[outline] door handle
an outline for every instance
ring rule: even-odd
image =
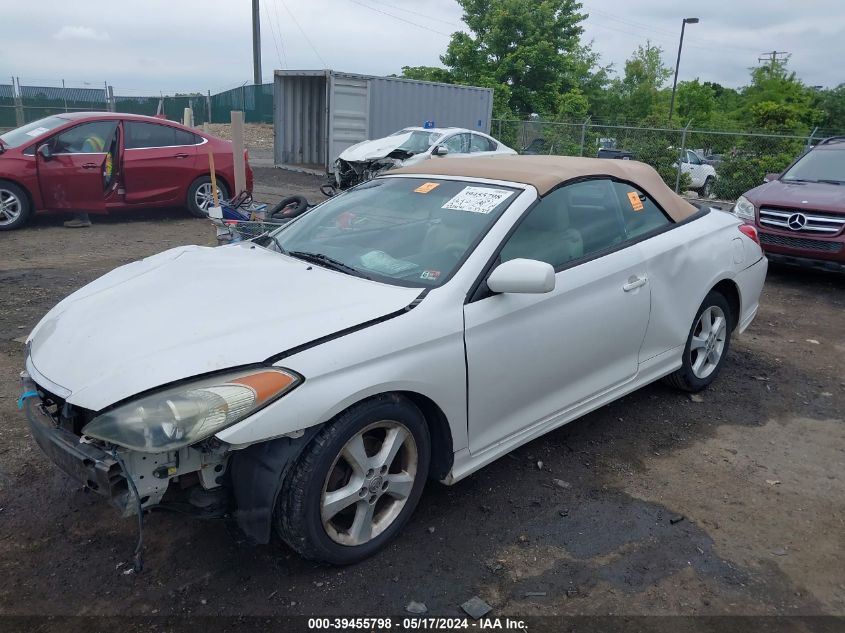
[[[178,153],[174,155],[174,158],[182,159],[190,157],[189,156],[189,154],[185,153]]]
[[[88,163],[84,163],[82,166],[83,169],[95,169],[99,166],[98,165],[97,163],[90,162]]]
[[[629,292],[646,284],[647,282],[647,277],[638,277],[632,276],[627,283],[622,286],[623,291]]]

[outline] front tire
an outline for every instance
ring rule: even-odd
[[[186,207],[193,217],[203,218],[208,218],[208,207],[213,204],[211,180],[209,175],[198,177],[189,188],[186,201]],[[218,196],[218,202],[229,199],[228,187],[218,176],[217,180]]]
[[[684,349],[682,367],[665,378],[666,383],[679,389],[690,392],[701,391],[714,381],[719,373],[730,346],[730,336],[733,329],[733,319],[728,302],[722,294],[712,290],[705,298],[696,314]]]
[[[414,404],[402,396],[391,394],[370,399],[353,406],[328,423],[313,439],[284,481],[276,505],[274,521],[277,533],[291,547],[305,558],[341,565],[355,563],[370,556],[382,548],[399,533],[417,505],[427,477],[430,460],[430,437],[424,416]]]
[[[5,231],[17,229],[24,225],[28,220],[31,213],[31,207],[28,196],[24,190],[18,186],[8,181],[0,181],[0,231]]]

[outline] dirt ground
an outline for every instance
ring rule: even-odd
[[[409,601],[425,602],[430,614],[458,616],[460,604],[478,594],[501,616],[521,614],[845,615],[845,317],[845,277],[772,267],[757,319],[745,335],[737,339],[718,382],[695,399],[655,383],[519,449],[451,488],[431,483],[405,532],[386,550],[361,564],[341,569],[303,561],[279,543],[253,548],[240,543],[225,520],[203,522],[168,513],[152,513],[145,522],[145,571],[127,574],[137,534],[134,520],[120,520],[105,502],[80,488],[50,464],[30,438],[16,403],[24,337],[47,310],[70,292],[117,266],[180,244],[211,244],[211,225],[174,209],[98,219],[90,230],[64,230],[59,217],[43,217],[23,230],[0,234],[0,570],[0,613],[26,615],[402,615]],[[318,180],[270,169],[255,170],[262,191],[308,191],[316,202]]]

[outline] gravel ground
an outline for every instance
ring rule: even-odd
[[[368,561],[342,569],[303,561],[279,543],[261,547],[243,546],[225,521],[201,522],[169,513],[152,513],[145,524],[146,568],[142,574],[126,573],[137,534],[135,521],[119,519],[105,502],[81,489],[49,463],[31,439],[15,403],[23,349],[20,341],[50,307],[74,290],[116,266],[180,244],[210,244],[214,235],[207,221],[191,219],[181,210],[120,214],[96,220],[91,230],[63,230],[60,217],[43,217],[23,230],[0,234],[0,570],[0,613],[8,615],[402,615],[410,600],[426,603],[430,614],[458,616],[460,604],[477,594],[494,607],[493,615],[538,614],[845,615],[845,448],[843,355],[845,351],[845,277],[772,267],[758,318],[746,334],[736,340],[720,378],[697,399],[655,383],[523,447],[453,487],[430,484],[412,521],[392,545]],[[317,178],[258,168],[255,179],[269,200],[283,192],[304,193],[318,202]]]

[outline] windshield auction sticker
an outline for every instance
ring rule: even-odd
[[[628,198],[633,210],[635,211],[639,211],[643,210],[644,206],[637,192],[633,191],[628,193]]]
[[[488,214],[513,193],[512,191],[482,187],[468,186],[443,205],[442,209],[465,211],[477,213]]]
[[[439,186],[439,183],[427,182],[413,190],[418,193],[424,193],[422,194],[428,193]]]

